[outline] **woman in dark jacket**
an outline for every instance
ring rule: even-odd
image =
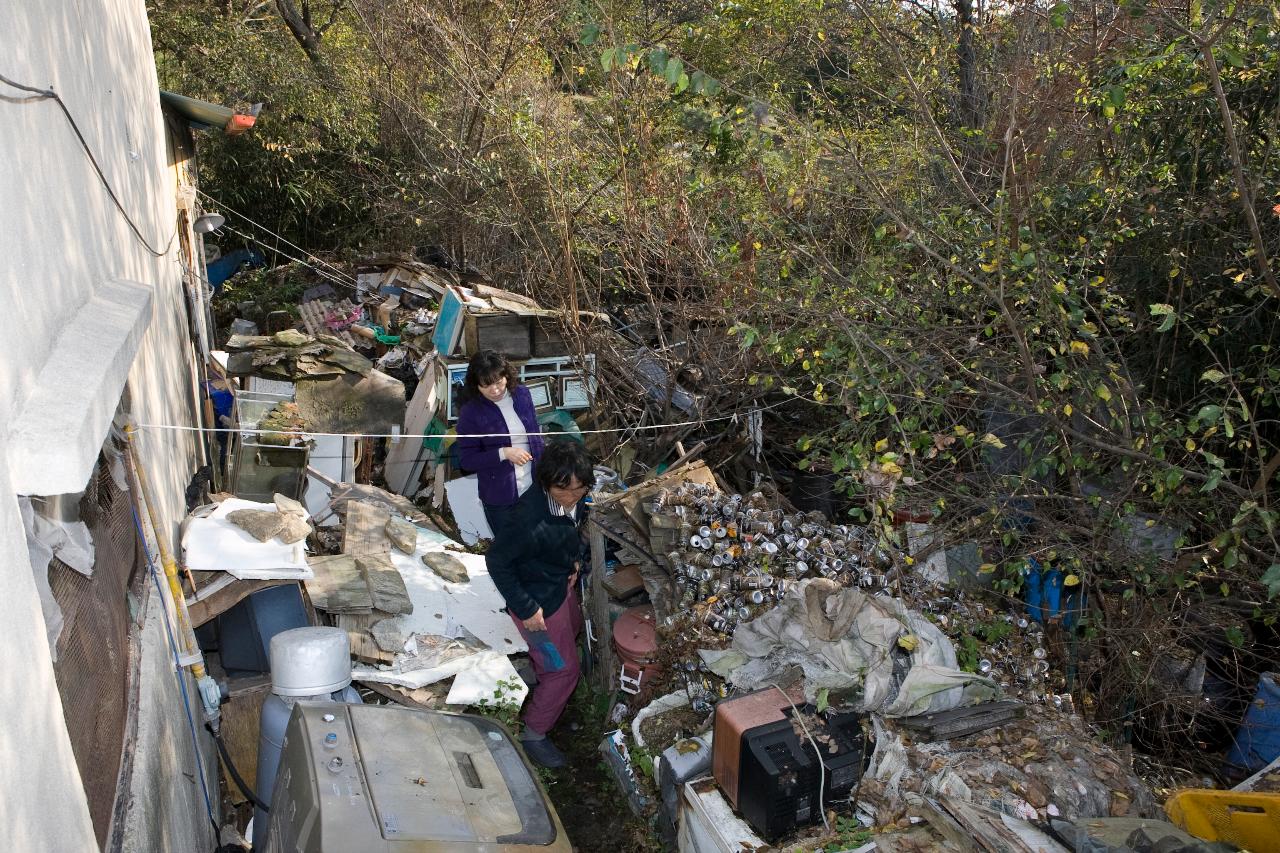
[[[503,355],[491,350],[482,350],[473,357],[468,367],[463,390],[464,404],[460,410],[457,430],[459,458],[462,467],[477,474],[479,494],[488,523],[496,539],[505,524],[505,519],[519,498],[533,484],[533,471],[543,450],[540,428],[529,390],[519,383],[515,369]]]
[[[565,757],[546,736],[562,713],[577,684],[580,671],[576,637],[584,624],[576,588],[582,548],[580,528],[586,517],[585,498],[594,482],[593,464],[584,447],[574,440],[550,442],[537,467],[535,484],[525,492],[512,511],[504,535],[497,538],[485,557],[489,574],[506,602],[508,611],[527,644],[538,681],[525,706],[521,741],[529,758],[546,767],[564,766]]]

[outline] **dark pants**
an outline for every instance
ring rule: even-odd
[[[484,514],[493,534],[494,541],[498,540],[514,509],[514,505],[510,506],[500,506],[482,503]]]

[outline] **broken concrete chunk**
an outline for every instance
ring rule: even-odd
[[[386,652],[400,653],[404,651],[404,645],[407,638],[403,630],[399,627],[397,619],[382,619],[370,627],[370,632],[379,648]]]
[[[413,612],[413,607],[402,577],[387,555],[357,555],[357,563],[365,576],[371,596],[374,608],[393,615]]]
[[[455,583],[464,583],[470,581],[465,565],[458,559],[448,554],[441,552],[431,552],[422,556],[422,562],[435,573],[445,581]]]
[[[276,537],[283,529],[285,517],[281,514],[273,510],[264,510],[245,509],[232,511],[226,515],[227,519],[248,532],[257,540],[265,543]]]
[[[273,337],[274,342],[282,346],[288,346],[292,347],[301,346],[313,342],[314,339],[310,336],[294,329],[287,329],[276,333]]]
[[[305,518],[307,515],[307,511],[304,505],[298,501],[281,494],[277,493],[272,497],[276,508],[280,513],[296,515]]]
[[[367,583],[354,558],[348,555],[309,557],[308,562],[315,576],[305,582],[308,594],[314,606],[332,613],[371,613],[373,604]]]
[[[397,549],[406,554],[413,554],[416,549],[418,532],[416,527],[408,521],[399,517],[391,516],[385,527],[385,532],[388,539]]]
[[[277,513],[283,521],[278,537],[286,544],[291,544],[304,540],[311,532],[311,525],[301,516],[290,513]]]

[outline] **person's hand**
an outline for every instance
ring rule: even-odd
[[[540,607],[532,616],[521,621],[526,629],[531,632],[543,631],[547,630],[542,610]]]
[[[531,453],[523,449],[512,447],[502,448],[502,454],[505,459],[516,466],[522,466],[530,462],[532,458]]]
[[[581,569],[581,562],[575,561],[573,565],[573,570],[568,580],[568,588],[573,589],[579,577]]]

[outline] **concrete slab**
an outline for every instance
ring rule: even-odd
[[[152,290],[141,284],[117,280],[100,283],[91,297],[58,333],[57,344],[12,423],[8,453],[14,488],[20,494],[51,495],[80,491],[91,474],[151,315]]]

